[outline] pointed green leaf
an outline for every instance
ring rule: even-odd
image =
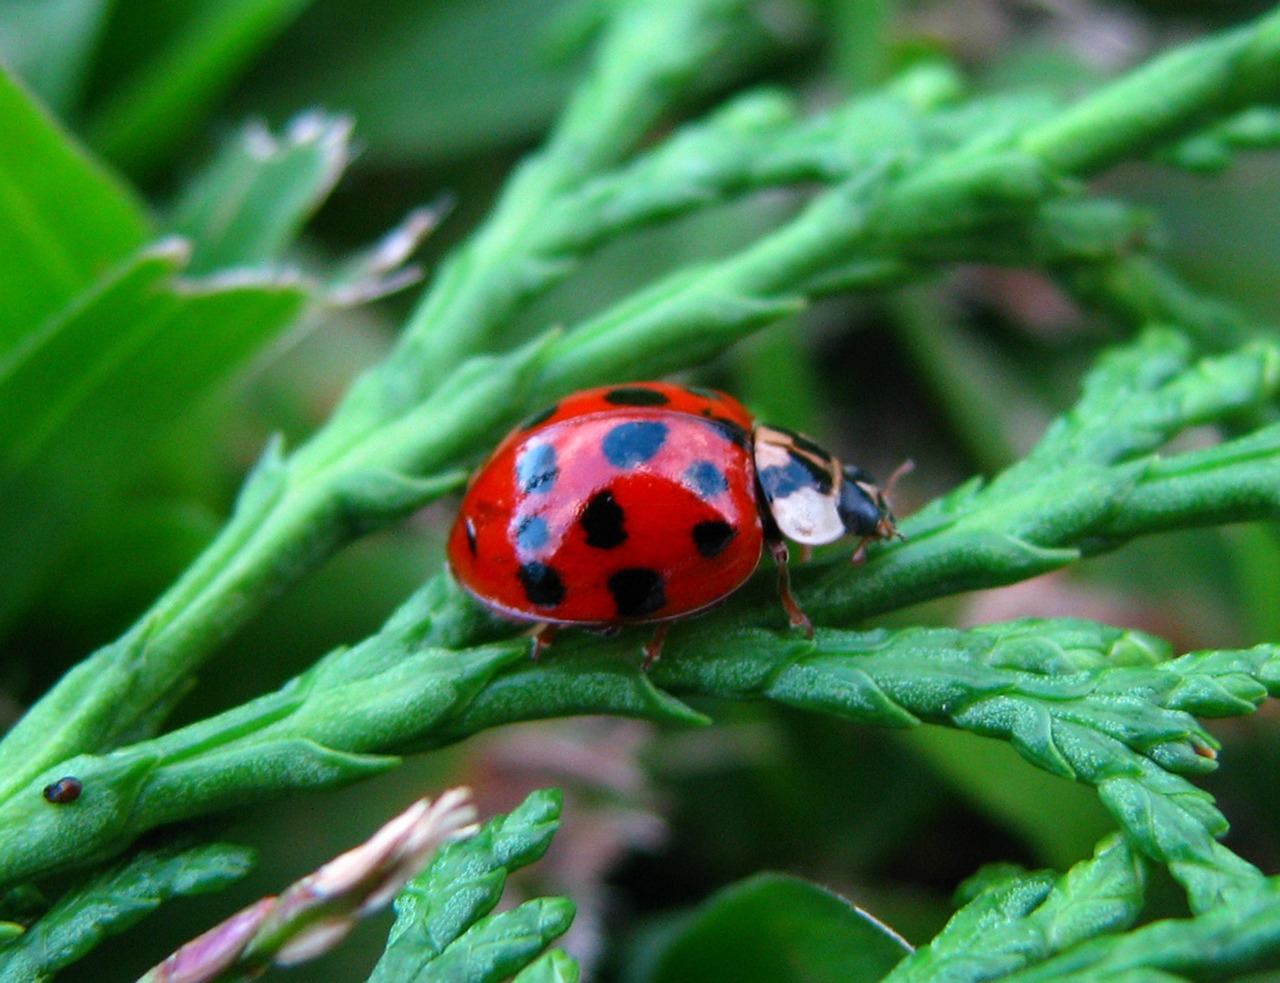
[[[1070,983],[1087,980],[1091,983],[1131,983],[1138,980],[1165,983],[1187,980],[1273,980],[1280,961],[1280,879],[1270,877],[1258,889],[1228,905],[1219,905],[1193,919],[1163,919],[1128,933],[1103,936],[1060,954],[1055,958],[1007,977],[1017,983]]]
[[[1122,836],[1110,836],[1098,844],[1093,857],[1076,864],[1060,879],[1051,872],[980,874],[975,877],[977,892],[930,943],[917,950],[888,976],[885,983],[926,983],[943,979],[957,983],[970,983],[999,978],[1048,959],[1104,933],[1120,931],[1131,925],[1142,909],[1146,868]]]
[[[77,522],[108,500],[124,477],[145,474],[150,462],[145,450],[199,405],[199,401],[289,324],[307,296],[299,284],[244,281],[185,282],[174,279],[187,254],[181,243],[170,240],[144,252],[42,326],[40,332],[0,361],[0,557],[0,621],[40,587],[39,577],[77,533]]]
[[[69,137],[0,64],[0,258],[0,360],[43,319],[54,313],[142,244],[149,232],[147,218],[131,194]]]
[[[401,978],[411,983],[499,983],[506,980],[532,962],[549,944],[568,930],[575,913],[575,906],[567,898],[538,898],[479,921],[437,958],[428,963],[414,976]]]
[[[316,112],[296,117],[278,138],[259,123],[250,123],[194,180],[174,209],[169,230],[190,240],[194,251],[188,272],[194,276],[230,267],[263,264],[276,260],[310,214],[328,194],[349,163],[351,124],[347,119]]]

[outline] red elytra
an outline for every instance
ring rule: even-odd
[[[780,594],[793,626],[813,630],[789,591],[784,534],[807,544],[827,542],[849,532],[867,541],[897,534],[885,497],[864,472],[844,467],[805,437],[779,428],[760,428],[740,402],[720,392],[647,381],[574,393],[514,429],[472,477],[448,543],[449,564],[460,583],[489,608],[507,618],[541,623],[534,640],[534,655],[563,624],[606,630],[633,623],[659,624],[646,650],[646,666],[658,657],[667,622],[713,607],[742,585],[754,572],[766,545],[778,566]]]

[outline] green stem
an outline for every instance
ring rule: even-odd
[[[1120,80],[1109,85],[1023,135],[1019,143],[1023,149],[1044,160],[1055,172],[1087,178],[1122,159],[1171,142],[1255,102],[1273,103],[1280,99],[1280,10],[1275,10],[1256,21],[1227,33],[1188,44],[1162,56]]]

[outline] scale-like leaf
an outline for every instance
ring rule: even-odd
[[[176,897],[216,891],[242,878],[254,864],[252,850],[227,844],[209,844],[187,848],[148,849],[93,877],[69,892],[24,933],[0,947],[0,980],[4,983],[41,983],[79,959],[109,937],[124,932],[164,902]]]
[[[971,983],[1009,976],[1023,968],[1040,964],[1102,933],[1116,932],[1131,925],[1142,908],[1145,867],[1121,837],[1110,837],[1100,843],[1093,857],[1076,865],[1061,879],[1048,872],[991,877],[930,943],[916,951],[885,977],[885,983],[922,983],[943,979],[957,983]]]
[[[489,820],[474,837],[444,847],[426,870],[412,880],[395,902],[397,917],[386,949],[368,983],[399,983],[414,980],[465,980],[477,983],[506,978],[533,958],[550,940],[563,932],[572,916],[572,906],[560,899],[544,899],[489,918],[489,914],[499,902],[509,873],[542,857],[559,825],[561,798],[556,790],[536,791],[509,814]]]
[[[580,983],[580,968],[576,960],[561,950],[555,949],[546,952],[514,977],[513,983]]]

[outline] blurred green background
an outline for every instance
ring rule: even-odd
[[[1109,824],[1091,793],[1030,769],[1008,748],[950,732],[878,733],[766,706],[710,705],[715,729],[671,733],[625,721],[576,721],[515,728],[408,764],[390,777],[340,792],[287,801],[234,820],[223,835],[259,846],[262,863],[247,882],[217,898],[180,901],[153,917],[144,938],[107,946],[65,979],[126,979],[252,897],[275,890],[363,837],[409,798],[461,779],[476,785],[484,809],[510,808],[530,786],[555,783],[567,789],[566,822],[551,856],[534,870],[538,890],[571,893],[581,908],[571,945],[605,978],[634,979],[647,951],[682,911],[726,884],[764,869],[792,871],[832,887],[918,941],[938,929],[958,882],[992,860],[1062,868],[1085,855]],[[313,106],[352,117],[358,154],[288,261],[303,270],[329,270],[422,204],[451,199],[452,210],[417,258],[426,270],[483,215],[513,164],[538,143],[581,68],[599,8],[566,0],[119,0],[0,0],[0,56],[76,136],[137,187],[154,215],[164,215],[191,178],[250,119],[277,130]],[[829,301],[697,370],[698,380],[732,390],[762,417],[818,435],[841,456],[884,476],[908,455],[918,462],[896,505],[902,514],[973,473],[991,473],[1030,445],[1047,419],[1072,401],[1081,369],[1123,329],[1074,302],[1035,270],[964,267],[898,293]],[[416,295],[413,289],[366,307],[318,312],[218,394],[169,424],[101,507],[79,514],[5,623],[0,659],[0,723],[6,723],[87,650],[116,636],[182,569],[219,525],[246,470],[273,431],[295,443],[321,422],[348,380],[384,350]],[[707,67],[691,116],[741,85],[783,85],[819,109],[926,57],[957,62],[975,89],[1036,87],[1070,96],[1176,42],[1247,19],[1268,3],[947,1],[764,3],[723,62]],[[1025,585],[898,614],[894,621],[964,624],[1023,615],[1077,615],[1158,632],[1182,650],[1280,639],[1277,529],[1244,527],[1166,537]],[[266,611],[210,664],[174,722],[194,720],[276,686],[334,646],[362,639],[438,565],[453,503],[444,502],[404,526],[359,542]],[[1238,303],[1265,324],[1280,311],[1280,155],[1256,155],[1211,178],[1134,164],[1106,177],[1104,191],[1151,208],[1165,259],[1195,287]],[[614,243],[525,315],[523,331],[571,322],[689,258],[720,254],[787,215],[799,202],[775,192]],[[1234,823],[1231,845],[1265,870],[1280,870],[1280,804],[1269,779],[1280,765],[1271,712],[1222,728],[1224,768],[1207,782]],[[362,979],[383,944],[384,919],[293,979]]]

